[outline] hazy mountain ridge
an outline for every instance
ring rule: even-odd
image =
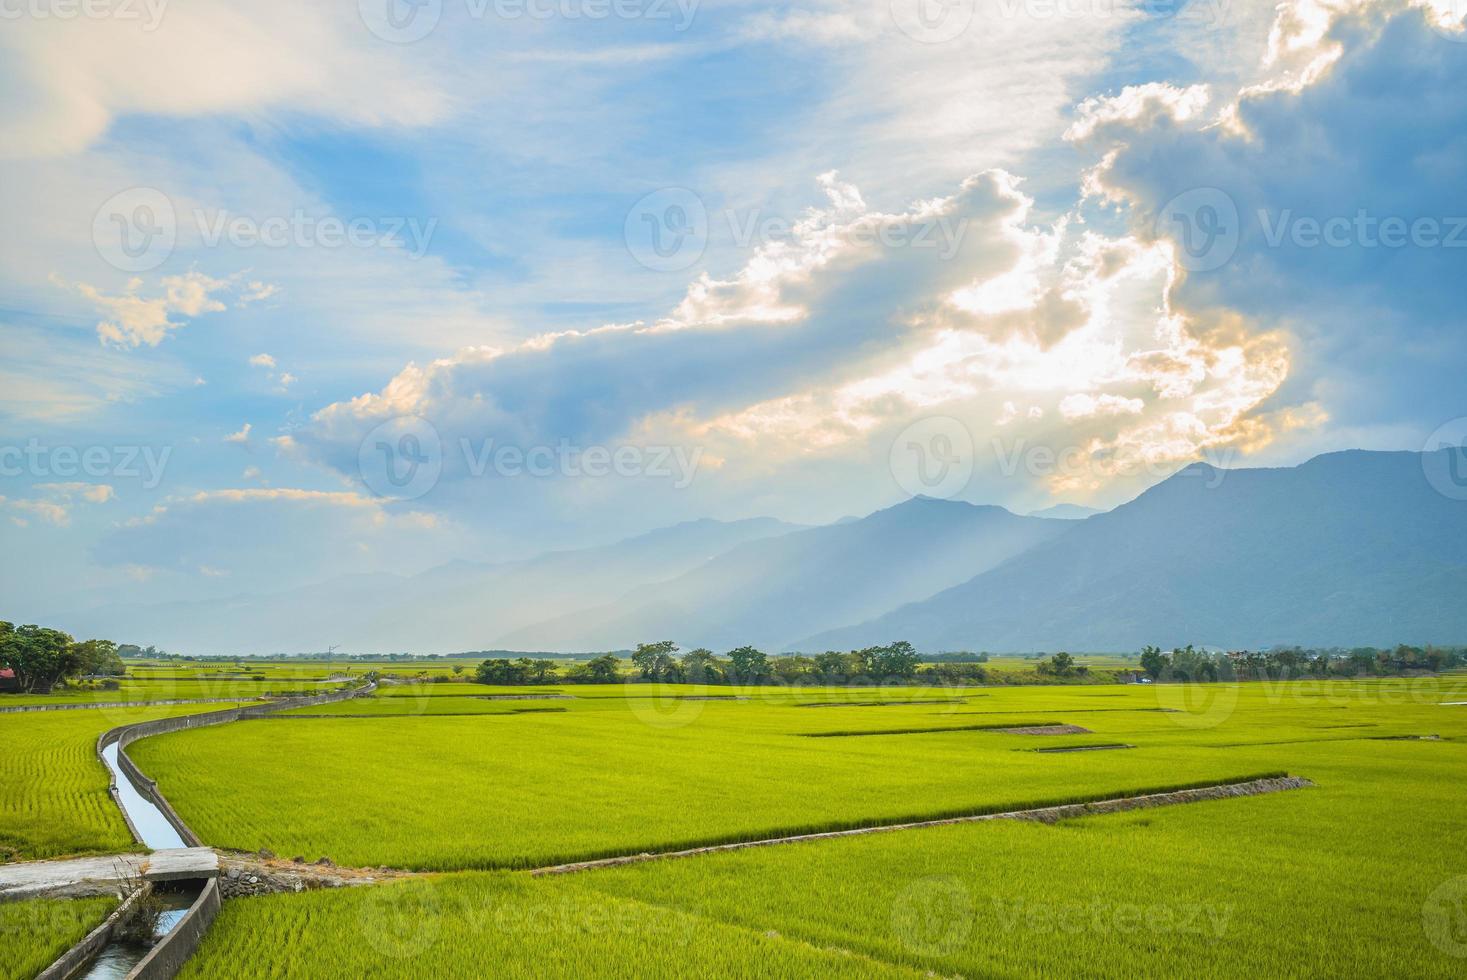
[[[1071,523],[1015,515],[1002,508],[918,497],[859,519],[743,544],[675,579],[632,590],[612,604],[575,610],[502,638],[504,645],[550,649],[583,648],[588,641],[600,646],[625,646],[650,638],[674,638],[681,643],[723,649],[747,643],[778,651],[813,631],[877,614],[942,590],[1070,529]]]
[[[451,562],[411,576],[371,575],[345,576],[303,588],[280,592],[141,606],[115,605],[61,612],[50,619],[80,635],[116,636],[183,652],[270,652],[323,650],[336,643],[349,650],[447,652],[503,646],[495,641],[504,633],[587,602],[608,602],[634,585],[673,576],[746,541],[805,528],[766,517],[727,522],[702,519],[655,530],[616,543],[584,549],[549,552],[529,559],[502,563]]]
[[[1351,451],[1319,456],[1295,468],[1226,470],[1195,464],[1113,511],[1076,522],[1069,533],[951,589],[858,625],[813,635],[799,644],[806,649],[842,648],[903,637],[926,649],[1054,650],[1138,649],[1141,645],[1198,643],[1234,647],[1295,643],[1319,645],[1385,644],[1402,641],[1450,643],[1467,641],[1467,503],[1439,494],[1424,476],[1422,454]]]

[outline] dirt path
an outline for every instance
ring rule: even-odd
[[[861,835],[994,820],[1025,820],[1050,823],[1068,819],[1170,805],[1265,794],[1309,787],[1313,782],[1301,777],[1281,776],[1168,792],[1100,800],[1087,803],[867,827],[838,831],[790,836],[665,852],[654,852],[544,867],[529,871],[532,876],[564,874],[664,859],[679,858],[757,847],[831,839]]]

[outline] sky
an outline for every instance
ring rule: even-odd
[[[451,560],[497,561],[598,544],[698,517],[825,523],[925,494],[1031,511],[1065,502],[1108,509],[1199,458],[1223,466],[1287,466],[1341,448],[1424,449],[1466,436],[1464,294],[1467,251],[1467,0],[823,0],[797,5],[742,0],[254,0],[0,0],[0,542],[0,618],[33,622],[77,604],[166,602],[285,588],[343,575],[416,572]]]

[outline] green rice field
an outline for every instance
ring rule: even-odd
[[[138,849],[108,791],[108,770],[95,754],[95,742],[102,732],[124,724],[199,712],[198,706],[177,706],[117,709],[104,708],[0,714],[0,861],[37,859],[71,855],[128,851]]]
[[[705,974],[1014,977],[1087,976],[1460,976],[1467,953],[1467,825],[1461,818],[1467,799],[1467,711],[1458,678],[1260,685],[1188,691],[1135,688],[984,689],[912,706],[921,691],[744,693],[749,701],[671,702],[637,709],[638,696],[578,698],[557,715],[445,716],[404,710],[402,717],[250,722],[216,750],[210,730],[152,739],[135,747],[191,819],[239,847],[325,848],[339,861],[429,868],[515,866],[932,815],[990,810],[1283,771],[1310,779],[1307,789],[1045,823],[993,820],[705,854],[535,878],[520,871],[432,874],[397,885],[230,902],[185,975],[203,978],[228,967],[241,976],[420,976],[422,970],[466,978],[491,961],[502,975],[688,976]],[[324,747],[305,777],[366,805],[326,809],[292,788],[275,821],[247,804],[253,777],[283,738],[296,759],[308,743]],[[1080,724],[1094,735],[1024,736],[963,727],[975,719]],[[207,792],[226,792],[206,775],[230,750],[245,761],[228,778],[246,783],[222,805],[207,804]],[[1095,743],[1132,745],[1131,749],[1062,754],[1032,750]]]
[[[183,976],[476,977],[492,962],[496,975],[972,977],[1128,976],[1459,976],[1467,954],[1467,704],[1467,676],[1378,680],[1262,682],[1244,684],[826,688],[613,684],[503,688],[461,683],[388,685],[373,696],[137,741],[128,750],[196,831],[213,846],[419,872],[393,883],[228,901]],[[197,707],[0,714],[0,735],[27,739],[27,751],[0,756],[4,844],[19,858],[128,848],[90,744],[102,727]],[[532,876],[528,871],[562,863],[1162,792],[1281,774],[1309,779],[1307,788],[1040,823],[1005,820],[911,828]]]
[[[118,904],[112,898],[85,898],[81,899],[45,899],[0,903],[0,980],[19,980],[34,976],[103,921]]]

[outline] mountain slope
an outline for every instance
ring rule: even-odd
[[[1001,508],[918,497],[861,519],[743,544],[677,578],[631,591],[613,604],[583,609],[504,636],[499,643],[516,648],[562,650],[627,646],[650,639],[673,638],[685,645],[704,645],[720,650],[747,643],[775,651],[814,631],[877,614],[934,593],[1071,529],[1072,523],[1017,516]]]
[[[372,575],[346,576],[293,591],[143,606],[112,605],[85,611],[70,610],[52,619],[80,635],[114,636],[179,652],[205,653],[282,652],[323,649],[337,643],[349,651],[449,652],[489,648],[500,634],[584,604],[609,601],[635,585],[672,577],[742,543],[803,529],[772,518],[725,522],[707,519],[687,522],[596,548],[552,552],[527,560],[494,564],[457,561],[411,576]]]
[[[1353,451],[1323,455],[1292,469],[1218,470],[1200,463],[1177,474],[1125,505],[1074,524],[1071,532],[952,589],[870,621],[813,636],[803,646],[850,647],[900,636],[926,649],[1051,650],[1133,650],[1151,642],[1165,646],[1189,643],[1234,647],[1278,644],[1357,645],[1402,642],[1467,643],[1467,504],[1438,494],[1424,477],[1422,454]]]

